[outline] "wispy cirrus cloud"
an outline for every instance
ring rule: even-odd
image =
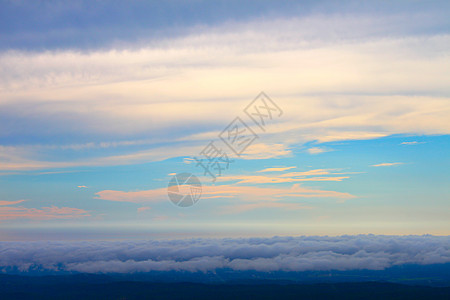
[[[21,219],[40,220],[63,219],[72,219],[86,217],[90,216],[89,212],[82,209],[67,207],[60,207],[54,206],[38,208],[28,208],[21,206],[17,207],[12,205],[20,204],[27,200],[5,201],[1,200],[0,203],[0,220],[10,220]]]
[[[399,133],[450,134],[448,89],[450,59],[445,55],[450,39],[448,34],[415,35],[405,25],[405,16],[377,17],[314,16],[309,17],[250,21],[201,28],[180,36],[127,47],[121,50],[106,48],[85,52],[70,50],[40,52],[6,51],[0,52],[0,116],[0,126],[8,128],[0,134],[0,138],[32,136],[33,140],[50,141],[51,147],[44,149],[46,145],[18,145],[1,149],[2,170],[22,170],[87,166],[133,164],[195,154],[209,136],[216,136],[263,87],[285,112],[283,119],[271,124],[263,144],[251,146],[242,159],[262,159],[292,155],[291,146],[309,141],[323,142],[356,139],[372,139]],[[58,158],[56,151],[80,151],[80,149],[94,151],[88,159],[82,155],[67,161]],[[167,142],[182,141],[181,147],[162,147],[152,144],[154,140]],[[423,21],[415,24],[429,24],[436,20],[427,16],[416,15],[407,17]],[[116,148],[117,154],[97,153],[94,149]],[[392,27],[404,34],[392,35]],[[328,28],[335,28],[336,33],[330,36]],[[11,122],[20,126],[10,127]],[[181,130],[189,124],[189,130]]]
[[[293,166],[290,166],[292,167],[274,167],[268,168],[261,170],[257,171],[258,173],[269,172],[280,172],[295,168],[297,167]]]
[[[401,145],[414,145],[426,143],[424,142],[412,141],[410,142],[402,142]]]
[[[335,169],[315,169],[306,171],[298,172],[290,172],[278,175],[280,176],[278,177],[287,177],[306,176],[316,176],[321,175],[340,174],[346,174],[344,173],[334,173]]]
[[[37,220],[65,219],[74,219],[86,217],[90,216],[89,212],[82,209],[67,207],[60,207],[54,206],[38,208],[12,207],[0,207],[0,220],[24,219]]]
[[[151,209],[151,207],[146,206],[144,207],[139,207],[137,210],[138,213],[141,213],[147,211]]]
[[[12,205],[21,203],[25,201],[25,200],[10,201],[6,201],[0,200],[0,206],[7,205]]]
[[[173,157],[181,157],[186,155],[186,153],[198,153],[202,147],[199,143],[198,146],[187,146],[179,147],[167,146],[155,148],[118,155],[105,155],[95,158],[85,158],[74,160],[59,161],[43,160],[39,160],[35,158],[31,158],[35,150],[26,148],[17,149],[21,147],[10,147],[0,146],[0,157],[3,161],[0,169],[11,171],[21,171],[47,169],[52,169],[80,167],[87,167],[134,164],[151,161],[159,161]],[[9,173],[3,173],[6,175]]]
[[[393,163],[383,163],[372,165],[372,167],[384,167],[397,166],[405,163],[399,162],[395,162]]]
[[[284,197],[301,198],[315,198],[319,197],[345,199],[356,197],[348,193],[303,187],[298,184],[294,184],[291,188],[281,187],[270,187],[248,186],[228,185],[202,186],[202,199],[236,198],[245,201],[267,201],[272,202],[281,201]],[[147,203],[167,201],[167,188],[156,189],[139,191],[128,191],[106,190],[100,191],[96,193],[96,199],[112,201],[138,203]]]
[[[226,182],[231,181],[236,181],[237,184],[254,184],[277,183],[302,182],[307,181],[341,181],[345,179],[349,178],[349,176],[334,176],[337,175],[343,175],[352,173],[342,172],[334,172],[337,170],[331,169],[315,169],[313,170],[304,171],[300,172],[291,172],[275,174],[270,176],[266,175],[236,175],[222,176],[218,178],[218,181]],[[280,171],[279,169],[289,170],[293,167],[289,167],[287,168],[274,168],[278,171]],[[265,170],[258,171],[258,173],[267,172],[265,168]]]
[[[311,181],[341,181],[350,177],[346,176],[332,177],[334,176],[326,177],[309,177],[305,178],[293,177],[289,177],[285,175],[281,176],[276,176],[268,177],[270,176],[252,175],[242,175],[222,176],[218,178],[218,181],[237,181],[238,184],[252,183],[253,184],[276,183],[296,182]]]
[[[222,208],[223,213],[230,212],[243,212],[256,209],[268,208],[285,209],[304,209],[311,208],[300,203],[291,203],[285,202],[286,199],[293,198],[337,198],[339,203],[356,196],[349,193],[340,192],[310,188],[301,186],[297,183],[289,187],[280,187],[258,186],[261,184],[265,184],[269,183],[274,184],[284,183],[307,182],[341,181],[350,177],[347,176],[333,176],[339,174],[346,174],[344,173],[334,173],[335,169],[317,169],[302,172],[292,172],[277,174],[272,176],[260,175],[239,175],[221,176],[217,178],[218,182],[235,182],[231,184],[219,184],[212,186],[207,185],[202,187],[202,199],[238,199],[241,203],[227,205]],[[96,199],[122,202],[141,203],[146,203],[167,201],[167,188],[159,188],[150,190],[134,191],[103,190],[96,193]],[[282,167],[278,168],[269,168],[258,171],[263,172],[276,173],[289,170],[295,167]]]
[[[268,143],[257,143],[249,146],[243,153],[240,157],[242,159],[263,159],[278,158],[283,157],[292,156],[292,152],[287,145],[278,143],[266,144]]]
[[[307,150],[309,154],[316,155],[314,154],[319,154],[327,152],[333,151],[332,149],[321,147],[312,147]]]

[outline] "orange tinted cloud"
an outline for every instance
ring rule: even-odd
[[[267,168],[256,172],[259,172],[257,173],[264,172],[274,172],[285,171],[293,168],[297,168],[294,166],[290,167],[277,167]]]

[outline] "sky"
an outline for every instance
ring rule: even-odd
[[[0,241],[71,240],[111,240],[153,238],[236,237],[303,235],[331,236],[350,234],[413,235],[450,235],[449,147],[450,143],[450,3],[446,1],[364,1],[171,1],[51,1],[2,1],[0,10]],[[194,174],[202,184],[201,198],[188,208],[173,205],[166,190],[174,174]],[[221,174],[214,179],[197,163],[212,146],[230,161],[220,161]],[[237,151],[228,144],[237,123],[249,134]]]

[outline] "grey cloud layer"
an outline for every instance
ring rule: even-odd
[[[340,270],[356,270],[360,269],[381,270],[395,265],[408,264],[433,264],[450,262],[450,236],[441,237],[431,236],[388,236],[361,235],[357,236],[325,237],[286,237],[235,239],[200,239],[156,241],[98,242],[0,242],[0,269],[4,272],[18,271],[25,272],[37,270],[83,272],[92,273],[125,273],[159,271],[170,271],[207,272],[225,268],[237,271],[251,270],[264,272],[277,271]]]
[[[440,18],[441,22],[448,19],[444,12],[448,11],[449,3],[445,1],[434,1],[425,5],[421,3],[396,1],[395,2],[373,3],[368,2],[363,5],[354,0],[341,1],[337,4],[330,0],[314,1],[296,1],[280,0],[275,2],[266,0],[257,2],[232,0],[198,1],[153,1],[101,2],[84,0],[72,1],[35,1],[31,2],[2,0],[0,15],[0,50],[11,49],[59,49],[63,48],[92,49],[114,45],[118,46],[156,39],[162,36],[176,36],[186,32],[183,27],[193,27],[210,26],[233,21],[263,18],[270,19],[281,16],[285,18],[301,16],[320,11],[328,17],[338,14],[356,13],[370,15],[419,12],[423,15],[433,13],[433,20],[424,24],[428,30],[439,30],[441,26],[436,26],[436,19]],[[388,23],[390,32],[397,32],[399,28]],[[405,21],[416,27],[419,23],[409,19]],[[332,28],[331,33],[336,34],[336,27]],[[353,26],[352,31],[357,31],[359,27]],[[380,27],[374,27],[373,32],[377,32]]]

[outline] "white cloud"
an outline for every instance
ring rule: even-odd
[[[372,167],[386,167],[395,166],[403,164],[404,163],[398,162],[394,162],[396,163],[383,163],[372,165]]]
[[[402,142],[401,145],[413,145],[422,144],[425,142],[410,141],[412,142]]]
[[[218,269],[227,268],[236,271],[252,270],[264,272],[281,271],[354,270],[382,270],[396,265],[413,264],[424,265],[446,263],[450,262],[450,236],[391,236],[359,235],[357,236],[323,237],[314,236],[237,239],[202,239],[149,241],[95,242],[88,241],[78,242],[0,242],[0,270],[7,272],[15,270],[26,272],[37,269],[55,271],[67,271],[93,273],[127,273],[157,271],[213,272]]]

